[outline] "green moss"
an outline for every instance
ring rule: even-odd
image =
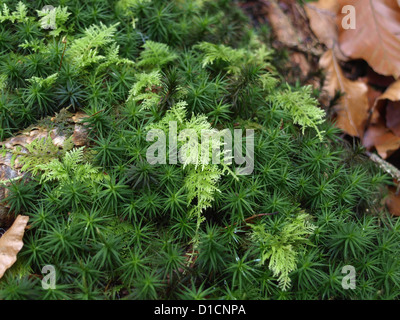
[[[399,223],[381,207],[382,186],[390,180],[364,156],[339,138],[339,132],[324,116],[309,88],[289,87],[273,65],[275,53],[264,44],[241,10],[228,0],[163,1],[159,0],[85,1],[58,1],[67,10],[59,12],[60,23],[55,30],[41,28],[41,18],[34,14],[43,7],[41,1],[26,3],[26,10],[8,1],[10,9],[0,20],[0,63],[2,96],[0,100],[0,138],[4,140],[18,131],[66,108],[85,111],[89,116],[83,123],[90,133],[86,147],[62,152],[37,141],[27,147],[25,167],[36,176],[11,182],[7,202],[13,214],[29,214],[32,224],[24,238],[25,245],[18,257],[21,278],[10,270],[0,282],[0,299],[30,298],[59,299],[159,298],[170,299],[218,298],[271,299],[378,299],[399,298]],[[150,143],[145,139],[151,128],[168,130],[168,121],[177,121],[179,131],[190,128],[199,133],[203,129],[254,129],[254,169],[251,175],[238,175],[234,165],[189,163],[150,165],[145,159]],[[27,273],[40,274],[44,265],[54,265],[57,272],[57,290],[43,291],[39,283],[28,280]],[[358,273],[356,290],[344,290],[341,284],[344,265],[353,265]],[[55,125],[63,129],[61,112]]]

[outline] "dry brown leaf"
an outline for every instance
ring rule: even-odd
[[[386,204],[388,208],[390,213],[395,216],[400,216],[400,195],[396,194],[396,188],[394,187],[389,187],[389,192],[388,196],[386,200]]]
[[[383,110],[388,106],[388,102],[395,102],[400,101],[400,80],[393,83],[388,87],[384,93],[377,98],[373,106],[371,121],[370,122],[374,124],[376,124],[380,122],[382,117],[382,114],[384,114]]]
[[[12,225],[3,235],[0,239],[0,279],[4,275],[5,271],[11,267],[16,261],[18,252],[22,249],[23,245],[22,239],[24,234],[25,228],[30,218],[27,216],[18,215],[16,219]]]
[[[400,79],[390,85],[385,92],[376,99],[373,109],[370,124],[364,136],[363,141],[364,145],[369,149],[375,147],[380,156],[385,159],[400,147]]]
[[[387,89],[378,99],[380,101],[384,100],[386,99],[394,102],[396,101],[400,101],[400,80],[398,80],[390,85]]]
[[[400,137],[400,103],[399,101],[395,102],[389,101],[386,107],[386,124],[387,126],[395,135]]]
[[[323,90],[327,91],[331,98],[334,97],[336,92],[339,91],[345,95],[340,98],[339,103],[335,108],[337,115],[337,126],[352,136],[362,137],[368,118],[369,107],[368,102],[368,88],[366,84],[361,81],[351,81],[345,77],[341,68],[332,50],[328,50],[320,59],[320,66],[326,70],[326,77]]]
[[[337,22],[339,29],[339,40],[341,51],[346,55],[354,59],[364,59],[378,73],[385,75],[394,75],[397,79],[400,75],[400,10],[396,2],[392,0],[359,0],[355,1],[345,0],[339,0],[340,7],[347,5],[354,5],[356,12],[356,28],[346,30],[342,28],[341,23],[345,15],[339,12]]]
[[[371,149],[375,147],[379,155],[384,159],[388,157],[400,147],[400,137],[397,136],[389,129],[383,124],[378,124],[370,125],[366,131],[363,139],[363,143],[366,148]]]
[[[374,106],[377,100],[382,94],[382,92],[374,89],[372,86],[368,86],[368,95],[367,93],[368,99],[369,109],[373,109]]]
[[[386,88],[390,86],[395,81],[394,77],[390,76],[384,76],[375,72],[369,65],[367,68],[366,76],[368,84],[374,86],[381,88]]]

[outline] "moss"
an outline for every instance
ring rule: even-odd
[[[27,18],[13,18],[14,3],[8,1],[11,16],[0,20],[4,30],[0,43],[3,98],[0,102],[0,137],[4,140],[29,125],[46,122],[44,115],[55,116],[55,125],[63,129],[64,109],[85,111],[89,116],[82,120],[90,136],[85,147],[56,154],[49,149],[50,163],[26,163],[37,174],[28,181],[21,179],[11,184],[6,202],[12,209],[11,214],[29,214],[33,228],[26,231],[25,245],[18,257],[22,279],[9,272],[0,282],[0,298],[89,299],[129,298],[142,299],[244,298],[249,299],[376,299],[397,298],[400,279],[399,248],[399,223],[381,207],[382,186],[391,180],[364,156],[340,139],[338,129],[323,119],[324,113],[310,89],[287,86],[273,64],[276,54],[263,42],[240,9],[227,0],[162,1],[158,0],[88,1],[84,6],[73,0],[59,2],[71,14],[66,18],[64,10],[56,33],[42,27],[34,10],[41,10],[40,2],[27,2]],[[169,129],[169,121],[177,121],[177,134],[188,128],[200,133],[202,129],[254,130],[254,158],[254,168],[250,175],[239,175],[235,164],[202,164],[197,156],[192,163],[174,163],[169,156],[166,164],[150,165],[145,155],[151,145],[146,139],[150,129]],[[57,272],[57,290],[43,291],[39,284],[28,279],[26,273],[40,274],[44,265],[54,265]],[[358,284],[355,290],[344,290],[342,268],[347,265],[355,266]],[[24,33],[23,37],[14,39],[14,32]]]

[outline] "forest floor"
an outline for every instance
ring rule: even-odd
[[[240,6],[251,18],[255,27],[269,25],[268,40],[282,59],[283,63],[278,63],[279,70],[287,82],[293,85],[311,85],[319,95],[319,101],[330,117],[343,131],[342,138],[350,144],[364,146],[367,155],[393,177],[393,182],[399,187],[400,168],[400,114],[400,87],[397,74],[400,57],[386,57],[384,52],[390,49],[378,44],[387,40],[398,50],[400,46],[400,40],[397,32],[400,27],[400,7],[395,3],[379,7],[357,5],[354,12],[357,23],[354,30],[344,30],[341,22],[347,17],[341,10],[346,1],[336,0],[301,1],[285,0],[259,0],[242,2]],[[390,187],[386,204],[393,215],[400,216],[400,196],[398,187]],[[382,19],[371,23],[364,20],[373,14]],[[364,53],[369,51],[375,52],[378,58],[374,58]],[[372,41],[363,41],[365,37],[371,37]],[[383,21],[388,17],[388,22]]]

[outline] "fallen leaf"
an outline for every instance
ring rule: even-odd
[[[373,109],[374,106],[377,100],[382,94],[382,92],[374,89],[372,86],[368,86],[368,95],[367,93],[368,99],[369,109]]]
[[[4,275],[5,271],[11,267],[16,261],[18,252],[22,249],[23,245],[22,239],[24,234],[25,228],[30,218],[27,216],[18,215],[16,219],[12,225],[3,235],[0,239],[0,279]]]
[[[376,99],[373,109],[370,123],[371,123],[363,139],[364,145],[368,148],[375,147],[382,158],[386,158],[389,156],[400,147],[400,79],[390,85],[385,92]]]
[[[368,84],[377,87],[382,88],[386,88],[390,86],[396,80],[391,76],[384,76],[375,72],[369,65],[367,69],[367,74],[366,76]]]
[[[389,101],[386,107],[386,124],[387,126],[395,135],[400,137],[400,101],[394,102]]]
[[[374,104],[372,111],[372,115],[371,120],[370,122],[375,124],[379,122],[385,112],[388,105],[391,105],[387,102],[391,102],[395,103],[399,101],[400,101],[400,80],[393,83],[388,87],[384,93],[377,98]],[[395,104],[389,108],[393,109],[392,108],[397,104]],[[394,119],[390,119],[391,122],[396,120]],[[390,111],[394,111],[396,110],[392,110]],[[387,116],[386,114],[386,118],[387,120]]]
[[[390,85],[381,97],[378,98],[378,100],[384,100],[386,99],[392,101],[400,101],[400,80],[399,80]]]
[[[371,85],[370,81],[371,79],[369,75],[366,76],[358,79],[362,81],[367,85],[368,89],[367,96],[368,100],[368,104],[370,112],[369,116],[370,118],[367,122],[367,126],[371,124],[372,123],[378,123],[381,116],[378,110],[374,109],[376,104],[377,99],[384,93],[380,90],[377,90],[375,86]],[[373,74],[376,74],[372,69]]]
[[[367,149],[371,149],[375,147],[379,155],[384,159],[388,157],[400,147],[400,137],[396,136],[391,130],[384,125],[385,124],[379,123],[381,124],[374,124],[369,126],[364,135],[363,140],[364,145]]]
[[[345,0],[339,0],[339,4],[341,8],[346,5],[351,5],[355,7],[356,19],[356,29],[343,29],[342,24],[342,20],[346,14],[339,13],[337,23],[339,29],[339,40],[341,51],[347,56],[353,59],[364,59],[376,72],[387,76],[392,75],[398,78],[400,75],[400,10],[396,2],[392,0],[359,0],[355,1]]]
[[[346,78],[332,50],[330,49],[320,58],[320,65],[326,72],[326,77],[323,89],[333,98],[338,90],[339,91],[344,94],[340,99],[338,104],[335,108],[337,115],[337,126],[350,135],[362,138],[368,118],[369,107],[368,102],[368,87],[363,81],[353,81]]]
[[[390,213],[395,216],[400,216],[400,195],[396,194],[396,188],[394,187],[389,187],[389,192],[388,196],[386,200],[386,204],[388,208]]]

